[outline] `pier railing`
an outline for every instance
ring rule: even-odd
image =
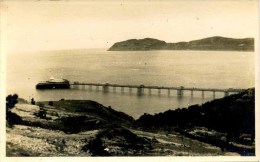
[[[91,83],[79,82],[75,82],[70,84],[71,86],[71,88],[79,88],[79,86],[90,86],[91,89],[93,85],[94,86],[98,88],[101,87],[102,87],[103,91],[107,92],[109,91],[109,87],[113,87],[114,91],[117,88],[121,88],[121,90],[124,90],[124,88],[129,88],[129,91],[132,92],[132,88],[137,89],[137,93],[140,94],[144,93],[144,89],[148,89],[150,94],[152,89],[157,89],[159,94],[160,92],[161,94],[161,90],[167,90],[168,92],[168,94],[173,90],[177,91],[177,95],[179,96],[183,96],[183,92],[186,91],[190,91],[192,96],[194,91],[198,91],[202,92],[202,96],[204,96],[204,92],[212,92],[214,98],[216,92],[223,92],[224,94],[224,96],[228,96],[231,93],[238,93],[244,91],[244,89],[236,89],[230,88],[226,89],[210,88],[205,88],[187,87],[182,87],[184,86],[177,87],[161,86],[143,85],[144,84],[138,85],[119,84],[101,83]]]

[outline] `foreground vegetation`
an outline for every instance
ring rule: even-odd
[[[153,115],[145,114],[135,121],[131,116],[104,106],[94,101],[70,100],[66,100],[43,102],[39,102],[35,105],[27,103],[27,101],[20,99],[15,95],[7,100],[7,107],[9,103],[7,114],[7,156],[164,156],[169,155],[174,156],[237,155],[254,155],[254,89],[250,89],[240,94],[227,97],[209,102],[202,105],[196,105],[186,108],[166,111],[166,112]],[[13,104],[9,104],[10,100]]]
[[[185,135],[191,137],[219,146],[223,149],[235,150],[239,152],[243,155],[254,155],[255,126],[255,94],[254,89],[249,89],[239,94],[235,94],[221,99],[217,99],[200,105],[194,105],[187,108],[178,109],[174,110],[169,110],[165,112],[153,115],[147,114],[142,115],[137,121],[137,125],[143,129],[149,130],[153,130],[162,129],[166,131],[175,131],[180,132]],[[244,147],[238,147],[238,145],[244,145]]]

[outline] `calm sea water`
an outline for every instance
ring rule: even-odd
[[[32,97],[37,101],[46,101],[63,99],[85,99],[94,100],[102,104],[124,112],[137,118],[144,113],[158,113],[170,109],[182,108],[192,104],[199,104],[213,99],[213,94],[206,91],[203,99],[200,92],[195,92],[192,98],[189,92],[184,92],[184,97],[180,98],[177,97],[176,91],[171,91],[169,96],[167,91],[161,91],[160,96],[157,90],[152,90],[151,95],[147,92],[140,96],[133,90],[131,94],[126,87],[122,93],[120,87],[114,92],[112,87],[108,93],[104,93],[100,87],[99,89],[86,87],[81,89],[57,90],[36,90],[35,86],[38,82],[47,80],[51,77],[61,78],[62,77],[71,81],[90,82],[124,84],[137,84],[165,86],[179,86],[190,87],[213,88],[245,88],[254,87],[254,52],[208,51],[167,51],[121,52],[107,51],[104,49],[92,49],[88,50],[71,50],[9,54],[7,57],[7,77],[6,84],[7,94],[17,93],[21,97],[28,100]],[[216,93],[216,98],[222,98],[224,93]]]

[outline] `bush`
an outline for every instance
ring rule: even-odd
[[[16,94],[12,95],[8,95],[6,98],[6,110],[9,111],[14,107],[17,102],[18,104],[18,95]]]
[[[23,120],[16,114],[11,112],[11,109],[15,107],[15,104],[19,103],[18,102],[18,95],[16,94],[12,94],[14,95],[8,95],[6,98],[6,115],[7,125],[11,127],[14,125],[12,124],[18,124]]]
[[[49,106],[53,106],[53,101],[49,101],[48,104]]]

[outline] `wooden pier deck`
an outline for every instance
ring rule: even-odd
[[[150,93],[152,89],[157,89],[159,94],[161,91],[162,90],[168,90],[168,93],[173,90],[177,91],[177,95],[179,96],[183,96],[183,92],[186,91],[190,91],[192,96],[194,91],[198,91],[202,92],[203,97],[204,96],[204,92],[212,92],[214,97],[216,92],[223,92],[224,94],[224,96],[228,96],[231,93],[238,93],[243,91],[245,89],[236,89],[230,88],[226,89],[210,88],[206,88],[188,87],[182,87],[184,86],[176,87],[162,86],[144,85],[143,84],[139,85],[118,84],[102,83],[91,83],[79,82],[75,82],[70,84],[71,86],[71,88],[79,88],[79,86],[88,86],[92,87],[93,86],[98,87],[102,87],[103,89],[103,91],[109,91],[109,87],[117,88],[121,88],[121,89],[125,88],[129,88],[129,91],[132,91],[132,89],[137,89],[137,93],[140,94],[144,93],[144,89],[148,89]]]

